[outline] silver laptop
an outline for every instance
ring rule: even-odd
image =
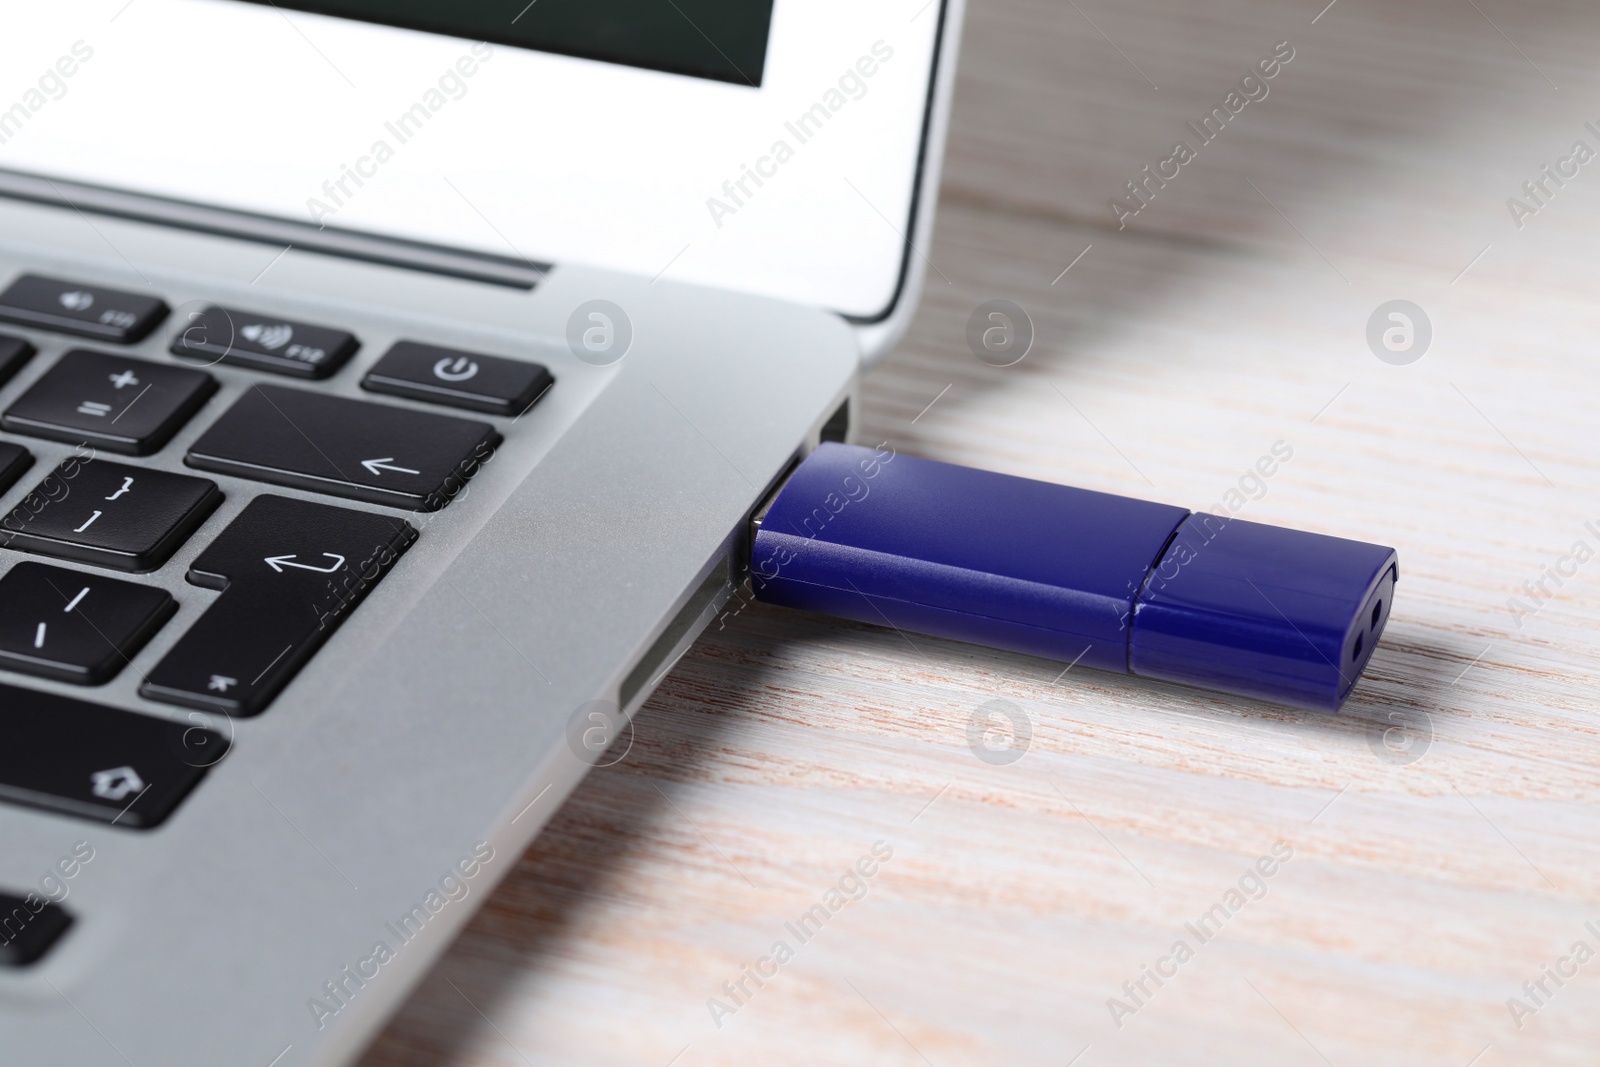
[[[858,374],[905,329],[922,279],[961,15],[961,0],[562,0],[426,3],[421,0],[91,0],[7,7],[0,29],[0,577],[0,1060],[91,1065],[342,1064],[358,1053],[591,766],[623,758],[635,709],[739,585],[748,518],[787,468],[820,440],[847,438]]]

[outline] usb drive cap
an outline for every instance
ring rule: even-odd
[[[1335,711],[1355,684],[1387,620],[1397,568],[1393,549],[1186,511],[1181,508],[982,471],[856,446],[825,443],[803,461],[775,496],[752,540],[751,577],[756,598],[851,619],[1319,710]]]
[[[1366,667],[1389,616],[1399,569],[1394,548],[1208,514],[1193,514],[1186,518],[1151,573],[1136,605],[1130,637],[1130,670],[1134,674],[1328,712],[1337,711]]]

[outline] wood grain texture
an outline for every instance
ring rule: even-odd
[[[1600,8],[1579,2],[1219,0],[973,0],[929,285],[910,338],[866,381],[863,439],[915,454],[1206,509],[1244,485],[1243,517],[1397,545],[1403,575],[1389,631],[1344,715],[1321,717],[865,626],[752,607],[700,641],[645,709],[628,759],[592,774],[368,1053],[365,1067],[611,1064],[1437,1064],[1593,1064],[1600,1046],[1600,961],[1557,984],[1543,977],[1579,940],[1600,947],[1600,747],[1600,562],[1569,558],[1577,542],[1600,551],[1600,471],[1594,459],[1600,308],[1595,299],[1600,161],[1582,168],[1518,226],[1505,202],[1600,127]],[[1256,60],[1287,39],[1295,59],[1122,230],[1108,202],[1216,106]],[[1028,309],[1038,338],[1021,364],[987,367],[966,348],[965,323],[977,304],[997,297]],[[1379,362],[1364,337],[1373,309],[1396,297],[1422,305],[1434,327],[1431,349],[1407,367]],[[975,712],[996,699],[1020,709],[1032,731],[1022,758],[1003,766],[978,759],[968,739]],[[880,840],[894,853],[806,943],[786,930]],[[706,1004],[781,939],[796,953],[719,1027]],[[1208,941],[1189,931],[1280,841],[1293,852]],[[1194,953],[1118,1021],[1107,1004],[1183,938]],[[1294,455],[1259,483],[1248,472],[1280,440]],[[1507,602],[1543,580],[1538,610],[1520,618]],[[1514,1021],[1508,997],[1540,1010]],[[1544,978],[1540,1006],[1522,988]]]

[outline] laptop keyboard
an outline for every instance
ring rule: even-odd
[[[380,512],[265,493],[254,497],[197,556],[185,575],[190,584],[221,592],[140,682],[138,696],[151,702],[240,717],[261,714],[420,535],[403,513],[445,509],[494,452],[501,435],[487,421],[319,392],[314,383],[337,376],[360,346],[351,332],[211,304],[173,331],[170,363],[84,347],[68,350],[0,414],[4,432],[78,445],[74,455],[46,473],[0,521],[0,546],[48,558],[18,562],[0,577],[0,669],[89,688],[110,682],[172,618],[183,596],[102,570],[144,575],[161,570],[223,501],[223,489],[204,472],[395,509]],[[141,829],[159,825],[227,749],[228,739],[209,727],[0,682],[0,800]],[[538,364],[406,341],[397,343],[360,383],[366,391],[492,415],[519,416],[551,387],[552,376]],[[27,274],[0,294],[0,320],[112,344],[133,344],[161,326],[169,307],[159,298]],[[297,386],[254,383],[220,413],[206,409],[219,384],[204,367],[221,363],[301,381]],[[182,457],[192,476],[103,457],[153,456],[202,414],[212,419]],[[27,448],[0,441],[0,493],[24,479],[35,462]],[[35,348],[22,338],[0,335],[0,386],[36,357]]]

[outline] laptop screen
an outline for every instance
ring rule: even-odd
[[[432,0],[252,0],[276,6],[521,47],[760,87],[763,75],[774,0],[452,0],[447,4]]]

